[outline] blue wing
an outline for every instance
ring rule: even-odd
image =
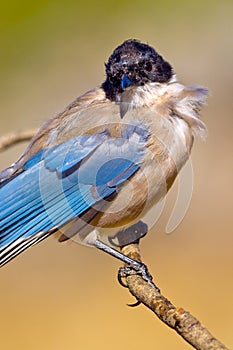
[[[1,186],[0,191],[1,204],[0,223],[0,267],[27,248],[39,242],[73,219],[91,210],[94,205],[117,193],[121,184],[128,179],[139,169],[141,160],[144,154],[145,146],[148,139],[148,131],[135,125],[127,127],[121,138],[112,139],[107,130],[90,135],[84,135],[75,137],[62,144],[51,147],[39,152],[29,159],[24,165],[21,172]]]

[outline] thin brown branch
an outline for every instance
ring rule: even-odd
[[[0,138],[0,151],[6,150],[7,149],[18,143],[28,141],[34,136],[37,130],[38,129],[29,129],[29,130],[17,132],[13,132],[1,137]]]
[[[151,310],[160,320],[173,329],[186,341],[196,349],[201,350],[227,350],[227,348],[219,341],[214,337],[211,334],[200,322],[200,321],[182,308],[175,306],[157,290],[150,285],[139,275],[131,275],[126,278],[127,285],[129,290],[133,296]],[[141,261],[140,253],[138,244],[131,244],[122,248],[122,252],[126,255],[138,261]]]

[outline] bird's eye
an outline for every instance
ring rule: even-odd
[[[146,62],[144,68],[145,66],[145,68],[149,73],[152,69],[152,64],[150,62]]]

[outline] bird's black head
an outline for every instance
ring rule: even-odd
[[[118,94],[123,92],[128,86],[141,86],[149,82],[165,83],[169,81],[173,74],[172,68],[169,63],[164,60],[153,48],[136,40],[128,40],[116,48],[105,65],[106,67],[106,73],[107,77],[105,82],[101,85],[105,91],[107,98],[115,101]]]

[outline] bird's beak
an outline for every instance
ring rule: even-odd
[[[121,86],[123,90],[132,84],[132,81],[125,73],[121,81]]]

